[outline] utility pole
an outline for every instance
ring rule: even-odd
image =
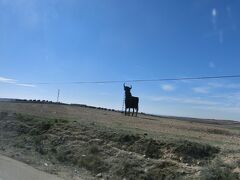
[[[57,98],[57,104],[59,101],[60,93],[60,89],[58,89]]]

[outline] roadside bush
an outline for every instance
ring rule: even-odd
[[[47,136],[41,135],[37,136],[33,136],[32,140],[33,140],[35,146],[35,150],[41,154],[44,155],[42,154],[47,154],[47,150],[44,148],[44,144],[43,141],[47,139]]]
[[[29,126],[23,123],[19,123],[17,130],[18,133],[21,134],[27,134],[31,129]]]
[[[8,116],[8,112],[1,112],[0,115],[0,119],[2,119]]]
[[[161,147],[158,142],[154,140],[150,140],[149,144],[147,145],[145,153],[146,157],[148,157],[157,159],[160,157],[161,151],[160,153]]]
[[[220,134],[225,135],[231,135],[231,133],[229,131],[221,129],[209,129],[206,131],[212,134],[219,134],[222,135]]]
[[[185,172],[179,172],[178,170],[179,166],[178,168],[174,163],[166,161],[162,161],[152,167],[152,168],[148,170],[147,174],[147,178],[144,179],[153,180],[157,180],[155,179],[164,180],[171,180],[176,179],[178,180],[183,179],[184,173]]]
[[[28,115],[24,115],[19,113],[16,114],[17,119],[23,122],[27,122],[25,123],[30,122],[35,118],[33,117]]]
[[[44,133],[54,126],[56,123],[56,125],[60,125],[63,124],[68,123],[68,120],[60,119],[55,119],[43,118],[31,116],[30,115],[16,114],[17,119],[25,126],[30,128],[32,130],[29,130],[30,135],[39,135]],[[25,130],[24,132],[26,133]]]
[[[70,160],[69,155],[73,154],[72,153],[72,151],[70,150],[63,150],[59,149],[58,152],[55,148],[55,152],[57,152],[56,157],[60,162],[65,162]]]
[[[54,124],[52,121],[48,120],[47,121],[43,121],[39,123],[38,123],[37,127],[38,127],[40,131],[46,131],[50,129]]]
[[[120,143],[129,145],[133,144],[141,138],[141,137],[135,135],[123,134],[125,135],[121,135],[118,140]]]
[[[181,179],[184,175],[184,173],[178,171],[179,167],[175,164],[171,162],[165,161],[161,161],[157,163],[152,165],[150,168],[146,169],[145,170],[142,166],[142,162],[135,159],[128,158],[124,158],[119,164],[115,171],[116,176],[123,178],[127,178],[129,180],[136,180],[134,179],[143,180],[166,180]]]
[[[239,178],[238,174],[232,172],[233,168],[233,166],[226,164],[220,159],[218,158],[216,158],[208,167],[204,168],[202,172],[201,173],[201,179],[204,180],[238,180]]]
[[[98,154],[100,151],[99,147],[96,145],[91,145],[89,148],[89,153],[94,154]]]
[[[216,157],[214,156],[221,151],[220,150],[218,147],[211,146],[211,145],[194,142],[189,141],[185,140],[186,141],[180,141],[173,145],[173,152],[181,156],[186,159],[190,158],[199,159],[203,159]]]
[[[100,156],[92,154],[89,155],[80,157],[80,158],[77,163],[79,167],[83,167],[92,172],[97,174],[98,173],[104,172],[108,170],[109,168],[108,166]]]
[[[120,177],[129,179],[130,180],[141,179],[145,179],[146,177],[145,173],[141,167],[141,163],[133,159],[127,158],[125,158],[120,162],[118,167],[116,168],[115,173],[116,175]]]

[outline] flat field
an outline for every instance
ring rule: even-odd
[[[11,102],[0,102],[0,153],[26,163],[36,168],[59,176],[65,179],[183,179],[240,179],[240,123],[232,121],[208,120],[200,119],[160,117],[142,114],[137,117],[124,116],[122,113],[118,112],[86,107],[56,104],[29,103]]]

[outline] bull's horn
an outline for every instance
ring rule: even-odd
[[[131,90],[132,88],[132,84],[130,88]]]
[[[124,86],[125,88],[125,83],[123,84]]]

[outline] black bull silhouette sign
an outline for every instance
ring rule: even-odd
[[[131,107],[133,109],[132,116],[134,115],[134,110],[136,110],[136,114],[135,115],[137,116],[139,108],[139,98],[137,97],[132,96],[131,93],[132,86],[130,87],[126,86],[124,82],[125,98],[125,115],[127,115],[127,108],[128,110],[128,115],[130,115],[130,111]]]

